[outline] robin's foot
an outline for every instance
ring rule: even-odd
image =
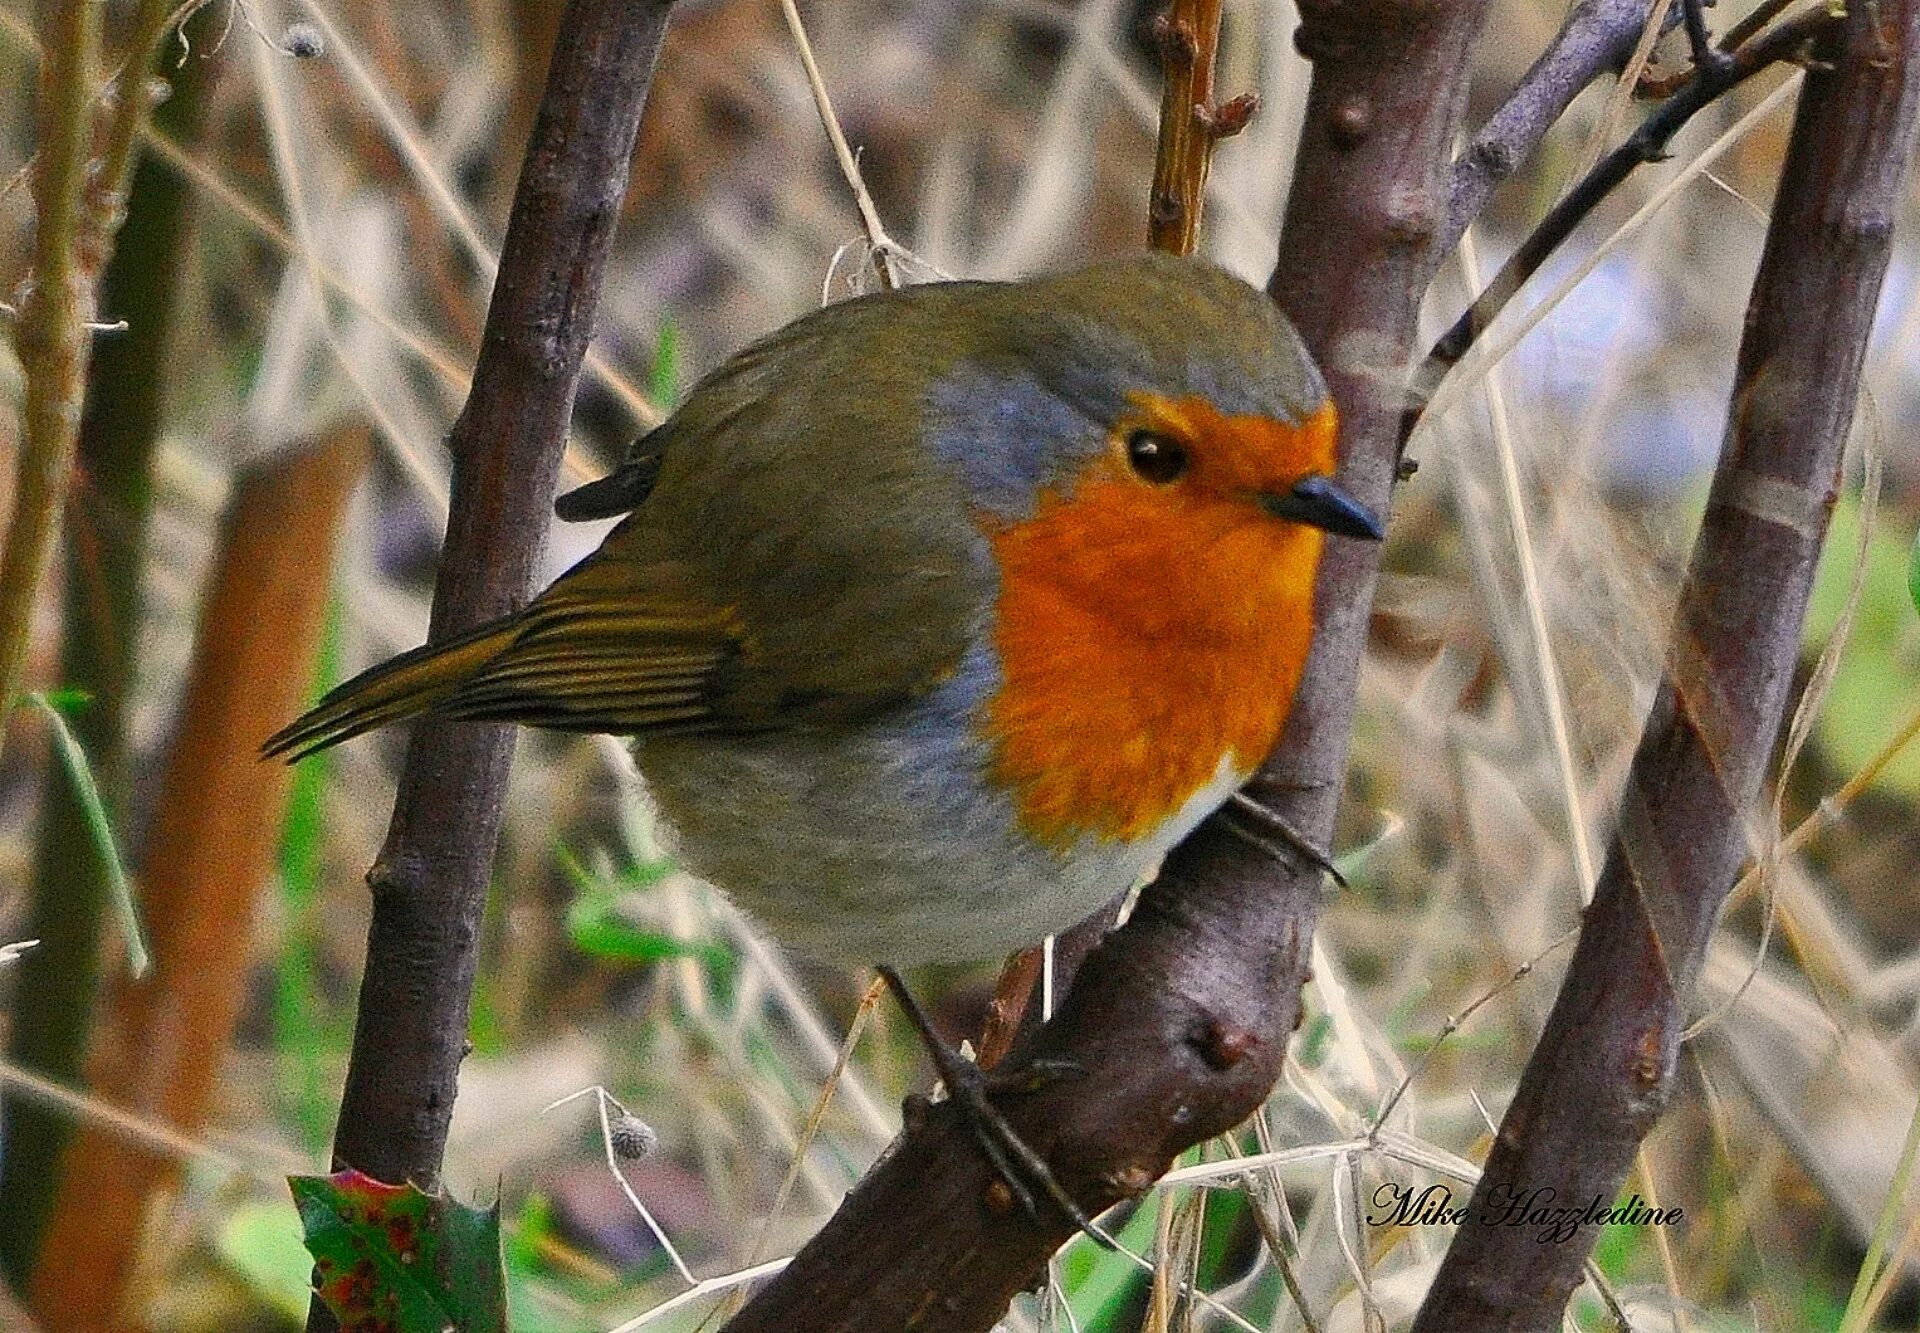
[[[1242,791],[1236,791],[1222,810],[1222,824],[1231,832],[1280,861],[1295,865],[1303,862],[1318,869],[1344,890],[1349,886],[1326,852],[1314,845],[1282,816]]]
[[[1023,1141],[988,1098],[985,1076],[978,1066],[965,1059],[939,1036],[927,1015],[894,968],[881,965],[879,972],[920,1036],[952,1101],[959,1109],[999,1179],[1031,1218],[1040,1218],[1037,1194],[1043,1194],[1083,1233],[1107,1250],[1115,1248],[1114,1242],[1095,1227],[1092,1220],[1059,1183],[1043,1158]],[[1050,1062],[1041,1079],[1043,1083],[1082,1070],[1063,1062]]]

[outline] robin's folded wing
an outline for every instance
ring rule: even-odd
[[[578,565],[526,608],[510,640],[432,710],[448,717],[508,721],[561,730],[623,734],[710,729],[718,723],[714,706],[729,665],[742,655],[745,634],[736,612],[681,588],[680,570],[594,556]]]
[[[589,559],[561,580],[520,615],[501,618],[453,638],[431,643],[376,666],[336,688],[307,713],[265,743],[264,753],[297,758],[394,721],[422,714],[464,719],[510,721],[563,730],[627,734],[708,729],[715,725],[716,684],[743,646],[735,614],[677,589],[677,572],[669,568],[649,571]]]

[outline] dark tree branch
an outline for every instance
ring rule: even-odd
[[[560,25],[543,99],[522,169],[470,394],[448,440],[454,458],[451,515],[434,598],[430,639],[441,639],[523,605],[544,548],[556,475],[641,114],[671,0],[570,0]],[[387,841],[368,877],[374,904],[354,1044],[335,1145],[335,1165],[356,1167],[384,1181],[431,1184],[437,1179],[465,1041],[479,932],[513,746],[511,728],[422,720],[410,737]]]
[[[1801,99],[1738,359],[1727,439],[1676,616],[1666,673],[1633,766],[1614,843],[1561,993],[1502,1125],[1471,1206],[1481,1217],[1503,1190],[1551,1188],[1558,1204],[1611,1203],[1643,1138],[1671,1096],[1689,989],[1698,971],[1720,905],[1748,851],[1747,831],[1790,692],[1807,600],[1832,505],[1920,108],[1920,2],[1857,4],[1821,40]],[[1569,1243],[1544,1246],[1524,1227],[1469,1225],[1461,1227],[1415,1324],[1416,1331],[1555,1329],[1597,1233],[1586,1227]]]
[[[1469,307],[1436,343],[1412,381],[1402,427],[1402,450],[1443,379],[1555,249],[1603,199],[1641,165],[1660,160],[1673,136],[1701,109],[1774,64],[1798,57],[1812,40],[1837,25],[1840,20],[1824,10],[1790,19],[1730,55],[1726,60],[1702,68],[1652,114],[1620,146],[1607,155],[1554,206]]]
[[[1271,1092],[1298,1010],[1321,893],[1319,872],[1265,860],[1247,843],[1211,821],[1174,851],[1132,918],[1087,958],[1055,1017],[1020,1045],[996,1078],[995,1104],[1090,1212],[1143,1192],[1181,1149],[1242,1122]],[[1361,500],[1384,508],[1389,498],[1404,377],[1419,301],[1438,263],[1446,165],[1463,110],[1468,55],[1485,11],[1485,0],[1322,0],[1304,5],[1300,41],[1316,68],[1274,289],[1322,363],[1345,421],[1342,480]],[[735,1333],[751,1330],[987,1330],[1073,1229],[1064,1218],[1033,1219],[988,1207],[991,1172],[959,1118],[943,1103],[917,1118],[822,1232],[728,1326]],[[1340,791],[1377,554],[1371,544],[1333,542],[1322,566],[1314,652],[1285,736],[1260,788],[1299,831],[1325,842]],[[1052,1061],[1071,1062],[1079,1077],[1035,1078]]]
[[[1652,0],[1584,0],[1573,9],[1559,32],[1508,97],[1474,136],[1451,169],[1448,215],[1440,241],[1442,252],[1450,251],[1491,199],[1493,193],[1532,153],[1576,97],[1603,72],[1620,70],[1631,55],[1652,11]]]

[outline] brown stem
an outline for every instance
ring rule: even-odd
[[[1001,1063],[1010,1052],[1032,1000],[1041,983],[1044,960],[1043,946],[1034,946],[1017,952],[1008,958],[998,979],[977,1046],[976,1061],[982,1070],[992,1070]]]
[[[1214,107],[1214,71],[1222,14],[1222,0],[1172,0],[1169,10],[1154,21],[1154,35],[1162,51],[1163,93],[1155,167],[1148,209],[1148,240],[1151,247],[1179,254],[1192,254],[1196,247],[1204,201],[1205,185],[1215,142],[1242,129],[1257,107],[1257,98],[1237,97],[1225,107]]]
[[[1295,1022],[1321,893],[1318,874],[1276,866],[1232,834],[1210,823],[1176,849],[1130,920],[1088,957],[1054,1018],[1018,1048],[995,1080],[994,1104],[1083,1206],[1093,1211],[1145,1190],[1181,1149],[1238,1124],[1268,1096]],[[1485,1],[1323,0],[1303,6],[1302,45],[1316,65],[1304,140],[1273,288],[1304,329],[1345,417],[1343,479],[1362,499],[1385,507],[1393,465],[1403,370],[1412,347],[1417,304],[1435,269],[1447,163],[1464,107],[1466,59],[1485,12]],[[728,1326],[734,1333],[915,1328],[933,1333],[988,1329],[1073,1229],[1064,1218],[993,1211],[987,1202],[992,1174],[961,1121],[944,1102],[915,1122],[815,1239]],[[1295,827],[1325,839],[1340,787],[1376,555],[1354,543],[1323,563],[1314,656],[1273,770],[1287,786],[1284,808]],[[1052,1079],[1036,1070],[1078,1070]]]
[[[545,543],[555,480],[642,109],[668,16],[671,0],[570,0],[561,23],[540,111],[521,172],[469,398],[448,438],[453,460],[451,517],[435,591],[430,638],[441,639],[524,604]],[[513,746],[510,728],[425,720],[410,735],[386,844],[368,876],[374,903],[354,1041],[335,1145],[335,1160],[387,1181],[433,1185],[438,1176],[466,1034],[480,927]]]
[[[1736,367],[1728,435],[1675,619],[1667,668],[1633,765],[1614,842],[1559,997],[1505,1117],[1470,1207],[1484,1219],[1517,1190],[1552,1189],[1556,1205],[1611,1204],[1639,1145],[1672,1094],[1688,995],[1722,901],[1746,855],[1759,791],[1789,695],[1811,582],[1839,482],[1841,461],[1920,112],[1920,2],[1882,0],[1850,7],[1843,25],[1821,37],[1798,109]],[[1554,1330],[1598,1232],[1587,1226],[1563,1244],[1541,1244],[1530,1227],[1467,1225],[1460,1228],[1415,1324],[1415,1330]]]
[[[363,430],[325,445],[249,468],[236,482],[202,615],[178,729],[161,782],[140,883],[155,966],[145,978],[110,986],[90,1066],[89,1087],[103,1100],[191,1135],[201,1130],[213,1105],[216,1079],[246,993],[254,908],[278,847],[290,771],[259,766],[255,739],[298,709],[325,618],[336,529],[368,454]],[[58,1184],[57,1204],[30,1290],[33,1307],[51,1333],[97,1329],[104,1313],[121,1309],[144,1229],[127,1221],[146,1216],[154,1192],[177,1180],[180,1162],[93,1123],[76,1136]]]

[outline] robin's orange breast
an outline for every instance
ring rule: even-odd
[[[1311,640],[1313,582],[1323,537],[1316,529],[1267,517],[1240,497],[1209,488],[1157,489],[1143,485],[1118,462],[1102,459],[1067,493],[1045,492],[1029,518],[988,530],[1002,579],[994,631],[1002,684],[986,708],[984,726],[994,749],[993,777],[1011,790],[1024,831],[1063,851],[1086,835],[1125,841],[1144,839],[1220,775],[1223,762],[1243,777],[1269,752],[1284,725]],[[1311,426],[1332,433],[1331,409]]]

